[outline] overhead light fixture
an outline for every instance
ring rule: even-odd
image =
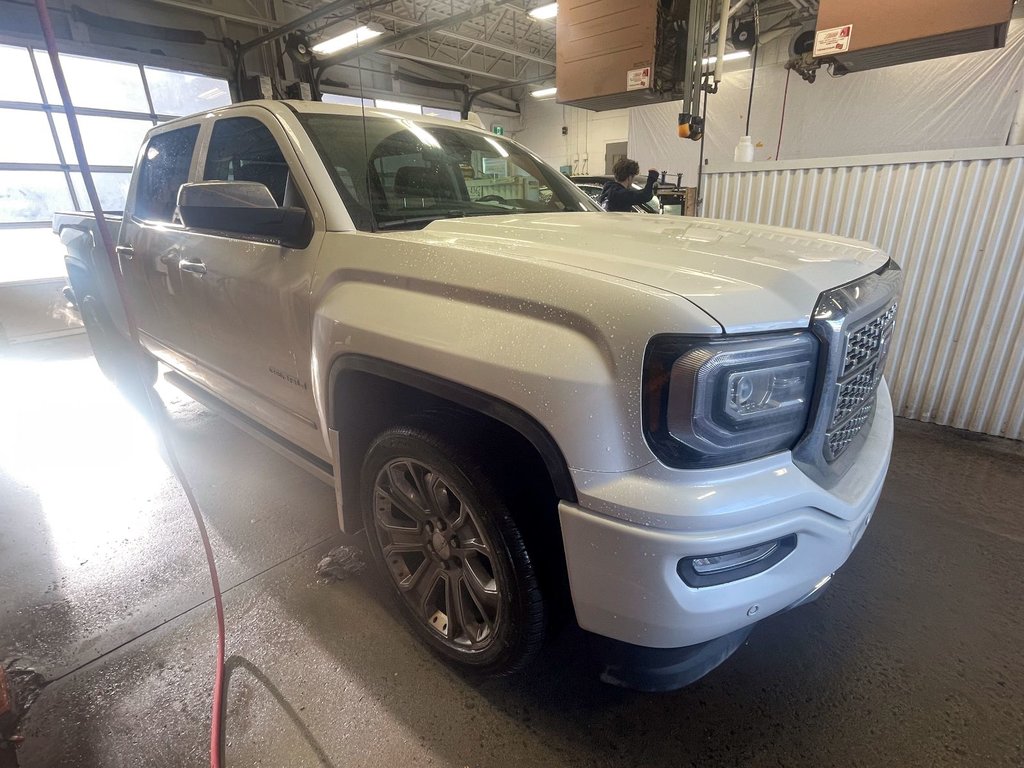
[[[544,20],[553,18],[557,15],[558,9],[558,2],[553,2],[533,9],[528,12],[529,15],[534,18],[540,20]]]
[[[382,25],[374,24],[365,25],[322,41],[313,46],[312,51],[319,55],[329,55],[353,46],[381,35],[384,31]]]
[[[382,99],[378,99],[374,102],[376,108],[410,113],[418,115],[422,115],[422,109],[421,105],[403,102],[390,101]]]
[[[747,58],[751,55],[749,50],[739,50],[727,53],[723,57],[723,62],[740,59]],[[706,58],[704,58],[702,62],[703,66],[707,66],[715,64],[717,60],[717,56],[713,56]]]
[[[531,92],[531,95],[536,98],[543,98],[550,97],[555,95],[557,91],[556,87],[547,88],[541,89]]]

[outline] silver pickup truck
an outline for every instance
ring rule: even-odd
[[[901,271],[888,256],[866,243],[778,228],[682,217],[604,214],[571,182],[517,143],[459,123],[307,102],[249,102],[166,123],[152,130],[141,149],[117,240],[119,265],[145,350],[131,350],[108,265],[88,214],[57,214],[53,225],[68,247],[68,276],[102,368],[118,379],[163,363],[189,388],[336,487],[340,527],[349,534],[365,529],[371,554],[414,632],[443,658],[466,670],[495,675],[521,670],[540,650],[551,626],[572,618],[596,640],[608,682],[664,690],[693,681],[729,657],[759,620],[816,598],[859,541],[879,498],[891,451],[893,411],[882,373],[901,286]]]

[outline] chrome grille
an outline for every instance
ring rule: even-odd
[[[833,457],[837,457],[843,453],[871,417],[874,406],[873,400],[860,408],[853,417],[849,419],[840,427],[830,432],[828,436],[828,446]]]
[[[851,332],[847,340],[844,364],[843,375],[859,367],[870,358],[878,354],[885,341],[886,332],[894,322],[898,303],[894,302],[887,310],[855,331]]]
[[[832,421],[830,426],[834,427],[844,421],[874,395],[879,383],[875,375],[879,369],[877,361],[863,371],[857,374],[841,385]]]
[[[895,322],[897,303],[893,302],[887,309],[846,335],[842,373],[837,380],[838,390],[827,436],[826,449],[826,461],[833,462],[846,450],[865,424],[869,422],[874,406],[874,396],[880,383],[889,341]]]
[[[862,436],[873,420],[902,285],[902,272],[891,259],[883,268],[855,281],[824,292],[819,299],[812,316],[811,329],[821,342],[823,354],[815,406],[806,431],[793,450],[794,461],[811,477],[825,487],[830,487],[839,481],[855,462]]]

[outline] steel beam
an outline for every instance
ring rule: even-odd
[[[273,20],[241,15],[225,11],[209,6],[200,5],[182,0],[146,0],[146,2],[182,9],[202,15],[225,19],[275,30],[280,24]]]
[[[495,50],[535,62],[555,66],[555,62],[549,59],[525,52],[488,40],[486,35],[482,40],[448,30],[439,30],[438,34],[454,39]],[[375,16],[396,22],[416,23],[412,20],[403,18],[386,12],[374,11]]]
[[[329,66],[368,54],[377,52],[404,40],[449,27],[456,26],[473,18],[484,15],[497,8],[515,1],[513,0],[493,0],[493,2],[482,3],[471,9],[446,18],[439,19],[416,26],[381,40],[377,40],[351,48],[324,58],[317,58],[317,64],[321,67]]]
[[[239,50],[244,53],[265,43],[287,34],[323,17],[334,12],[343,10],[350,6],[355,5],[358,0],[335,0],[316,9],[281,26],[268,33],[242,44]]]
[[[519,82],[517,78],[501,76],[453,63],[448,63],[399,51],[387,50],[378,50],[376,54],[404,59],[439,68],[457,71],[507,83]],[[333,66],[332,63],[325,66]]]

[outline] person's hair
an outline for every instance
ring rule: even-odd
[[[639,164],[635,161],[627,158],[623,158],[614,163],[613,170],[615,180],[620,182],[624,181],[628,178],[639,174]]]

